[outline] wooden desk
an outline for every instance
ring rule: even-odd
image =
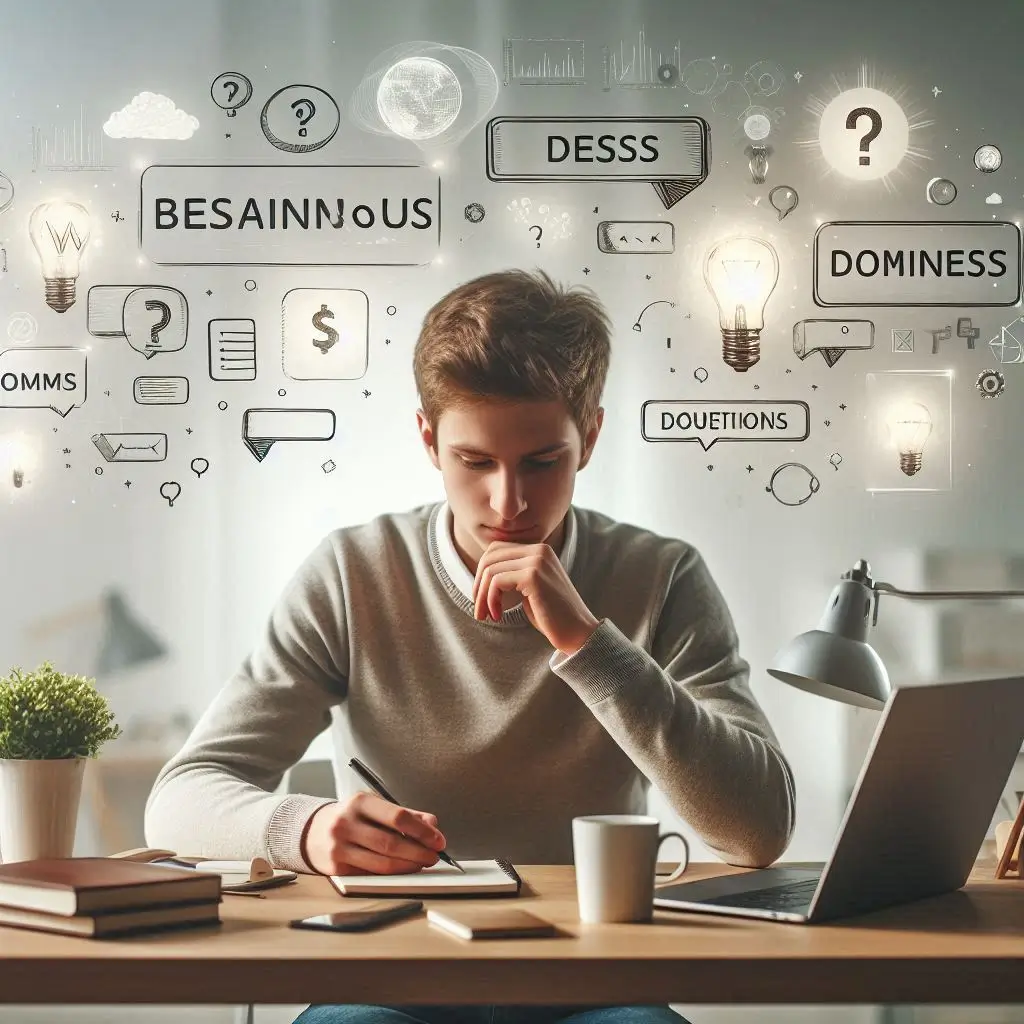
[[[517,904],[556,920],[566,937],[466,942],[437,929],[421,917],[366,934],[333,934],[286,929],[288,919],[328,911],[343,900],[322,877],[303,876],[293,885],[266,892],[266,899],[225,895],[219,928],[98,941],[0,927],[0,1003],[203,1004],[367,1002],[373,1003],[841,1003],[1024,1003],[1024,881],[993,881],[994,853],[990,843],[965,890],[829,925],[805,926],[657,910],[653,924],[582,926],[577,918],[572,867],[520,867],[529,889]],[[717,864],[694,864],[687,877],[703,877],[740,870]]]

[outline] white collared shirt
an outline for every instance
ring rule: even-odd
[[[474,579],[455,547],[453,537],[453,514],[450,506],[446,500],[435,520],[435,539],[443,566],[449,576],[467,598],[472,598]],[[571,504],[567,514],[566,527],[562,547],[557,555],[567,573],[570,571],[576,548],[577,529],[575,512]],[[516,593],[514,602],[509,607],[514,607],[521,603],[521,597]]]

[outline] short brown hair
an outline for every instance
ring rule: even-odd
[[[443,410],[490,398],[541,400],[563,399],[582,436],[594,425],[610,361],[610,319],[591,289],[559,287],[545,272],[514,269],[483,275],[462,284],[441,298],[426,314],[414,351],[413,368],[424,414],[435,430]]]

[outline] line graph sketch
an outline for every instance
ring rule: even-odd
[[[617,50],[606,46],[602,47],[602,67],[605,91],[614,86],[625,88],[654,88],[675,87],[682,84],[681,42],[678,38],[667,53],[648,44],[645,28],[641,26],[635,41],[620,40]]]
[[[584,42],[580,39],[546,38],[506,38],[503,43],[504,85],[548,85],[573,86],[583,84],[585,78],[584,59]]]
[[[103,164],[103,134],[101,129],[92,129],[87,124],[83,104],[80,108],[78,120],[67,125],[56,125],[45,136],[43,129],[33,126],[31,130],[32,138],[32,171],[37,172],[41,166],[52,171],[89,171],[112,170],[112,166]]]

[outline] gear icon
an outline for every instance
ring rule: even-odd
[[[984,398],[997,397],[1002,393],[1005,387],[1005,379],[1002,373],[993,369],[988,369],[979,374],[976,381],[976,386]]]

